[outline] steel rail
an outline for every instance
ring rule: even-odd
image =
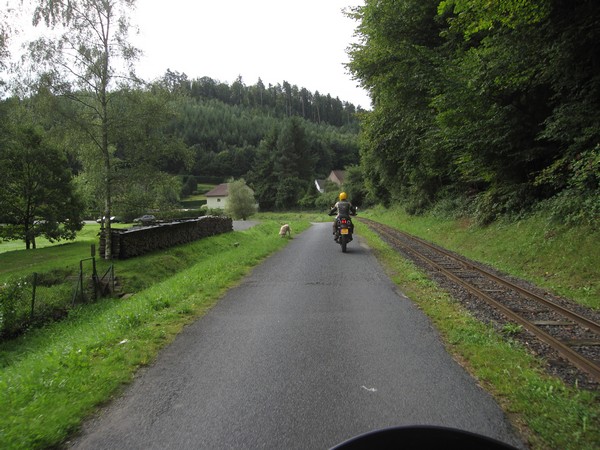
[[[484,268],[475,266],[467,260],[461,257],[451,253],[428,242],[420,238],[399,230],[393,230],[410,240],[414,240],[427,247],[441,254],[457,261],[464,266],[470,269],[480,273],[509,288],[516,291],[532,300],[542,303],[557,312],[571,319],[580,325],[588,328],[595,333],[600,335],[600,324],[597,323],[579,314],[549,300],[494,274]],[[365,218],[364,220],[379,225],[383,225]]]
[[[507,318],[516,322],[521,325],[555,350],[578,368],[588,373],[595,379],[600,382],[600,366],[581,355],[559,340],[555,338],[519,315],[481,290],[460,278],[447,269],[437,263],[399,240],[386,230],[386,226],[367,219],[361,218],[360,220],[372,227],[437,270],[441,272],[474,295],[482,299],[503,313]],[[428,245],[432,249],[445,255],[457,260],[462,263],[459,258],[445,252],[441,252],[438,248]],[[414,237],[398,230],[392,230],[410,239],[414,239]],[[506,281],[508,287],[513,288],[512,283]],[[488,271],[480,271],[486,276]],[[537,301],[538,296],[532,294]],[[598,324],[591,322],[597,328]],[[563,313],[561,306],[559,312]],[[419,238],[415,239],[420,242]],[[470,263],[469,266],[473,267]]]

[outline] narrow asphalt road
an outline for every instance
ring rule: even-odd
[[[254,270],[239,286],[231,290],[207,315],[185,329],[171,346],[165,349],[154,364],[142,372],[123,397],[101,411],[99,417],[87,423],[81,436],[72,443],[74,448],[97,449],[326,449],[361,433],[387,427],[418,424],[441,425],[470,431],[523,447],[497,405],[445,351],[428,319],[396,289],[359,236],[350,244],[346,254],[333,242],[330,224],[315,224]]]

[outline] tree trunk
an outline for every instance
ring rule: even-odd
[[[110,11],[107,11],[107,20],[105,32],[103,39],[104,54],[100,80],[100,97],[102,118],[101,141],[102,151],[104,155],[105,177],[105,213],[104,217],[106,222],[105,227],[105,260],[112,260],[112,247],[111,224],[110,220],[112,208],[111,183],[111,157],[109,149],[109,126],[108,99],[108,85],[110,80],[109,63],[110,51],[109,38],[110,20],[111,16]]]

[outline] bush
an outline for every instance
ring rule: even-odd
[[[530,191],[529,186],[525,184],[518,185],[504,186],[500,188],[491,187],[486,191],[477,196],[474,202],[474,217],[478,225],[485,226],[501,218],[504,218],[513,220],[521,218],[532,210],[535,200]]]
[[[579,192],[575,190],[566,190],[550,199],[543,202],[538,205],[538,210],[548,212],[552,221],[562,224],[571,225],[588,225],[596,227],[600,221],[600,190],[593,195],[584,196]]]
[[[438,200],[431,209],[432,216],[439,218],[452,220],[461,218],[469,215],[469,199],[465,196],[456,195],[458,196],[449,195]]]
[[[246,184],[245,180],[242,179],[229,182],[228,187],[228,199],[225,212],[234,219],[241,219],[245,220],[249,217],[257,212],[257,207],[253,192]]]
[[[423,195],[417,194],[417,195],[406,200],[404,206],[407,213],[411,215],[421,215],[425,213],[431,205],[430,200]]]
[[[206,208],[205,210],[204,208],[205,214],[205,215],[210,216],[220,217],[224,217],[226,215],[224,210],[219,208]]]
[[[320,195],[315,201],[315,206],[320,210],[328,212],[335,203],[337,202],[339,193],[336,191],[332,191],[330,192],[326,192]]]
[[[26,279],[20,278],[5,283],[0,286],[0,335],[5,336],[14,334],[23,328],[28,318],[28,303],[26,299],[29,288]]]
[[[275,198],[275,207],[279,210],[288,210],[292,209],[297,205],[301,195],[307,190],[307,183],[299,178],[293,177],[281,179],[277,186],[277,190]]]

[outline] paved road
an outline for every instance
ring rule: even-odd
[[[99,418],[89,423],[74,447],[94,449],[227,449],[282,448],[325,449],[358,434],[385,427],[414,424],[432,424],[465,429],[521,446],[497,405],[446,353],[430,323],[412,303],[398,292],[384,273],[370,250],[356,238],[345,255],[333,241],[329,224],[316,224],[301,235],[297,235],[286,248],[255,269],[240,286],[230,291],[206,316],[187,328],[160,356],[154,365],[143,371],[123,397],[104,410]]]

